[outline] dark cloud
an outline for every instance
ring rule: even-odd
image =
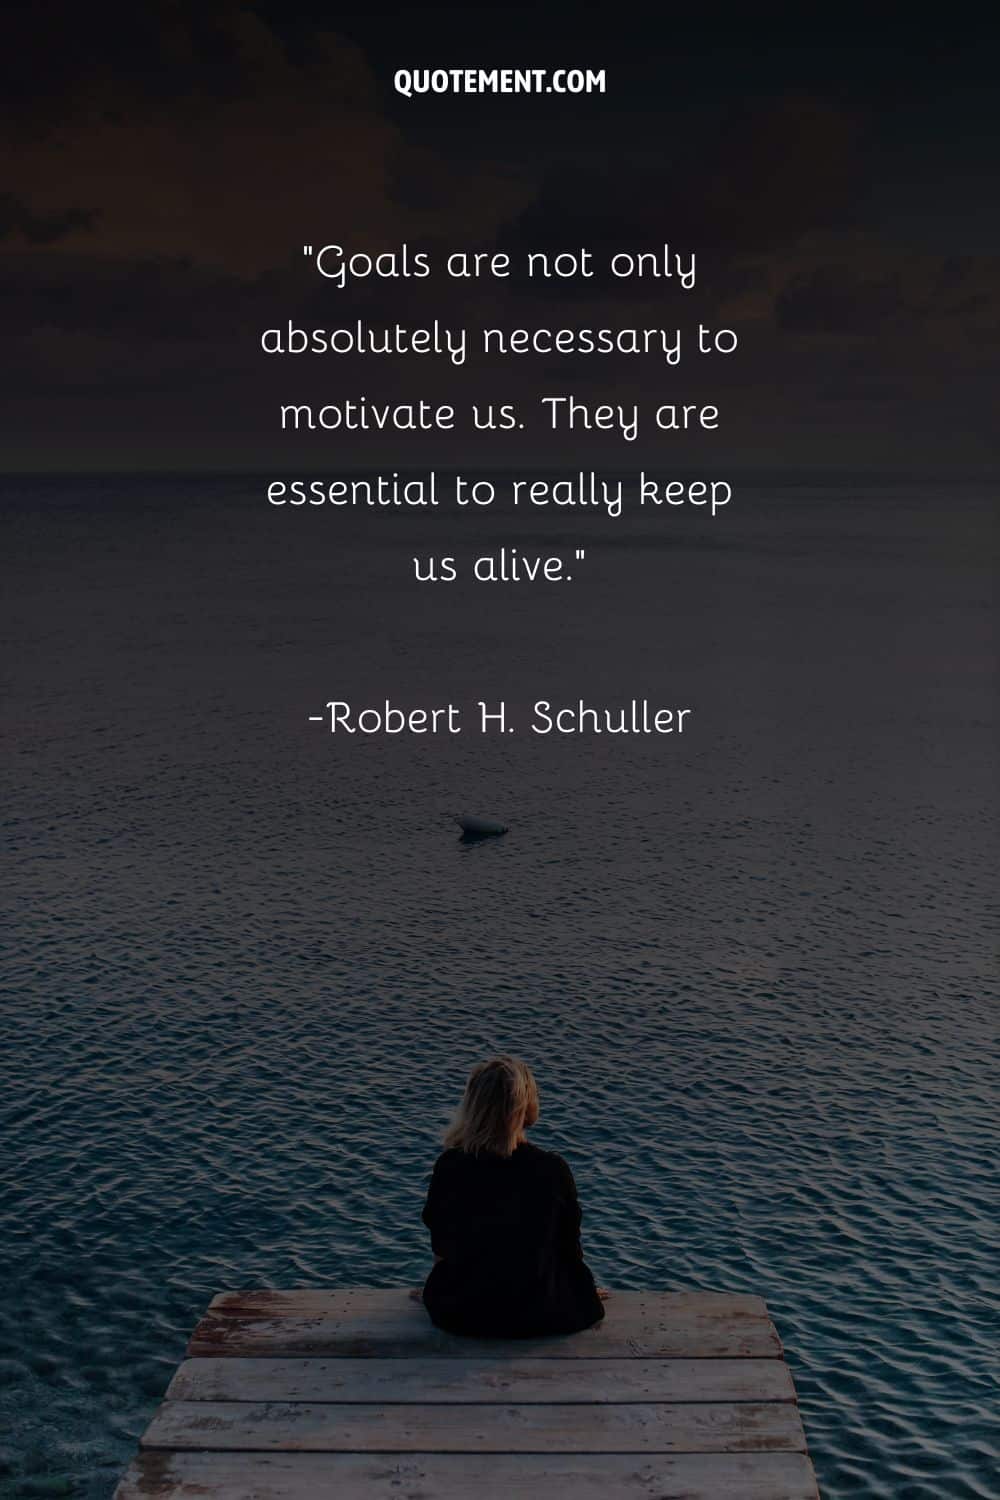
[[[89,227],[93,222],[94,214],[85,210],[70,208],[58,213],[45,216],[33,214],[27,203],[13,193],[0,194],[0,241],[9,238],[21,238],[30,245],[47,245],[62,238],[75,229]]]
[[[527,193],[514,179],[481,163],[477,172],[410,143],[384,113],[380,89],[359,47],[324,29],[313,31],[309,47],[293,48],[247,4],[159,4],[118,12],[106,42],[88,7],[86,27],[70,8],[19,18],[3,64],[9,74],[22,67],[40,82],[36,96],[14,86],[3,103],[6,144],[0,181],[0,246],[14,251],[46,242],[58,250],[125,261],[188,260],[250,278],[290,265],[301,243],[321,237],[377,249],[428,230],[491,236],[498,222],[521,207]],[[44,29],[65,22],[56,48]]]
[[[778,328],[798,332],[843,335],[873,333],[904,317],[906,308],[897,277],[869,278],[846,266],[825,266],[794,277],[778,296],[775,312]]]
[[[0,319],[8,336],[27,335],[44,328],[136,339],[174,341],[203,339],[209,331],[214,339],[234,337],[258,306],[261,291],[237,278],[183,261],[169,260],[122,263],[95,256],[29,256],[23,253],[6,261],[6,276],[0,284]]]
[[[907,362],[920,359],[920,344],[927,345],[926,358],[935,350],[938,363],[947,356],[954,371],[971,363],[977,364],[991,345],[995,351],[1000,330],[1000,265],[994,256],[955,257],[900,255],[891,247],[868,237],[858,242],[849,239],[838,248],[835,242],[824,245],[820,260],[791,272],[776,295],[774,313],[777,329],[792,334],[834,338],[877,337],[904,352]]]
[[[1000,329],[996,265],[943,248],[931,193],[906,199],[910,219],[895,237],[880,216],[900,162],[922,184],[928,159],[914,142],[934,137],[939,162],[971,202],[989,191],[942,119],[899,74],[887,106],[882,69],[867,52],[835,59],[821,48],[805,73],[762,43],[716,47],[709,25],[700,22],[696,64],[684,74],[682,28],[666,22],[650,57],[639,35],[628,41],[606,99],[557,104],[504,97],[478,113],[471,100],[395,101],[386,89],[392,39],[368,12],[340,33],[329,7],[208,0],[90,6],[42,2],[13,7],[0,60],[0,313],[10,345],[4,394],[17,402],[16,431],[85,430],[90,451],[119,429],[125,404],[134,446],[189,430],[247,457],[279,388],[361,381],[367,393],[435,390],[447,401],[473,376],[487,399],[519,399],[525,384],[583,383],[608,400],[619,387],[643,397],[652,373],[633,364],[496,363],[462,373],[435,365],[260,362],[259,331],[291,317],[306,326],[442,319],[462,326],[599,325],[716,318],[741,330],[739,363],[682,371],[684,384],[747,414],[748,447],[774,429],[774,392],[793,427],[826,402],[889,407],[900,392],[898,423],[924,400],[959,400],[981,420],[974,392],[987,381]],[[305,269],[298,246],[317,239],[377,251],[408,243],[439,256],[452,248],[561,249],[674,249],[698,252],[698,291],[679,297],[647,282],[532,283],[530,304],[521,283],[367,282],[343,294]],[[938,237],[931,254],[915,249],[915,234],[931,223]],[[633,76],[645,92],[631,100],[623,82]]]
[[[637,168],[627,160],[610,159],[594,165],[573,164],[549,174],[535,199],[501,237],[505,247],[559,250],[582,245],[617,249],[677,242],[721,263],[745,252],[764,252],[788,245],[808,232],[846,225],[856,218],[861,197],[863,162],[858,121],[841,108],[821,99],[794,95],[732,112],[715,132],[683,144],[664,140],[662,164],[649,164],[649,143],[644,143],[644,163]]]

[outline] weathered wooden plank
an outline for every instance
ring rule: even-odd
[[[440,1454],[398,1458],[357,1454],[243,1454],[146,1451],[137,1457],[116,1492],[115,1500],[290,1500],[469,1500],[470,1495],[479,1500],[586,1500],[819,1500],[809,1459],[798,1453],[657,1456],[615,1455],[520,1455],[490,1456]]]
[[[297,1317],[312,1313],[364,1315],[368,1319],[380,1317],[426,1320],[426,1314],[404,1288],[312,1288],[282,1289],[258,1288],[222,1292],[213,1297],[208,1310],[215,1314],[228,1313],[242,1317],[254,1312],[271,1317],[285,1314]],[[754,1294],[691,1290],[675,1292],[625,1291],[613,1293],[608,1305],[622,1317],[645,1319],[664,1315],[675,1316],[688,1312],[703,1313],[707,1311],[767,1315],[765,1299]]]
[[[805,1439],[797,1408],[793,1403],[635,1404],[601,1405],[563,1404],[510,1405],[336,1404],[164,1401],[142,1439],[143,1448],[220,1450],[406,1453],[621,1453],[805,1451]]]
[[[446,1334],[432,1327],[423,1309],[401,1291],[281,1292],[226,1293],[216,1298],[195,1331],[187,1351],[190,1356],[227,1355],[287,1357],[329,1354],[360,1357],[425,1355],[461,1357],[474,1348],[480,1356],[507,1359],[520,1356],[586,1358],[602,1357],[780,1357],[781,1344],[759,1297],[705,1293],[654,1294],[617,1293],[602,1324],[571,1337],[535,1340],[471,1340]]]
[[[778,1359],[514,1359],[509,1360],[429,1358],[255,1359],[237,1357],[190,1359],[180,1366],[166,1394],[170,1400],[201,1401],[424,1402],[581,1402],[585,1403],[795,1401],[795,1393],[789,1368]]]
[[[245,1320],[206,1316],[198,1326],[188,1346],[188,1356],[229,1355],[284,1357],[319,1355],[387,1356],[440,1355],[460,1358],[473,1341],[434,1330],[417,1334],[348,1327],[341,1320],[284,1318]],[[634,1336],[611,1325],[563,1339],[511,1341],[475,1340],[476,1348],[494,1359],[508,1359],[527,1353],[539,1357],[576,1357],[767,1358],[781,1357],[780,1341],[768,1319],[744,1320],[734,1325],[709,1318],[702,1322],[669,1324]]]

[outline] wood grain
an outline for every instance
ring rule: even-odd
[[[257,1289],[220,1292],[213,1297],[208,1310],[214,1314],[280,1316],[284,1314],[297,1317],[307,1314],[362,1316],[368,1319],[385,1318],[420,1324],[428,1323],[426,1311],[404,1289],[334,1288]],[[643,1320],[719,1311],[767,1316],[765,1299],[753,1294],[691,1290],[676,1292],[623,1291],[612,1293],[606,1308],[617,1317]]]
[[[407,1357],[416,1355],[460,1357],[474,1351],[482,1356],[507,1359],[521,1355],[582,1358],[609,1357],[780,1358],[781,1345],[761,1298],[737,1294],[689,1293],[662,1294],[616,1293],[602,1324],[569,1337],[532,1340],[474,1340],[453,1336],[434,1328],[422,1307],[400,1291],[258,1292],[226,1293],[215,1298],[188,1345],[188,1356],[230,1355],[284,1357],[323,1355]]]
[[[410,1453],[622,1453],[804,1451],[805,1440],[796,1405],[789,1403],[582,1404],[512,1405],[341,1404],[301,1402],[231,1403],[164,1401],[141,1441],[144,1448],[221,1450]]]
[[[134,1462],[117,1490],[115,1500],[471,1500],[638,1500],[819,1500],[809,1459],[795,1453],[758,1453],[751,1455],[693,1455],[642,1457],[631,1455],[437,1455],[388,1457],[348,1454],[263,1454],[144,1452]]]
[[[585,1403],[795,1401],[790,1369],[778,1359],[633,1359],[513,1358],[509,1360],[432,1358],[253,1359],[235,1356],[191,1359],[181,1365],[167,1392],[169,1400],[203,1401],[422,1402],[581,1402]]]

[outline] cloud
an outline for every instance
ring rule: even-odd
[[[905,315],[905,306],[898,278],[892,275],[872,278],[845,266],[827,265],[792,277],[778,297],[775,312],[779,328],[791,331],[842,335],[876,333]]]
[[[27,202],[12,193],[0,194],[0,241],[10,238],[32,246],[50,244],[63,238],[74,229],[88,227],[92,221],[92,214],[79,209],[72,209],[47,217],[39,217],[33,214]]]
[[[677,141],[662,142],[663,164],[648,165],[649,152],[657,143],[643,142],[645,165],[610,160],[595,166],[570,165],[548,173],[537,197],[501,237],[506,248],[562,249],[584,244],[604,248],[625,248],[671,242],[699,252],[709,261],[730,265],[740,255],[776,250],[810,232],[851,222],[857,211],[862,175],[859,121],[827,100],[796,94],[732,112],[715,131],[687,139],[679,151]]]
[[[990,346],[995,346],[1000,328],[1000,279],[996,257],[905,253],[871,236],[819,239],[802,248],[798,256],[785,263],[786,278],[775,293],[774,318],[779,330],[839,340],[889,338],[912,359],[914,342],[920,338],[940,351],[950,348],[953,359],[976,358]]]
[[[300,32],[289,46],[247,4],[184,4],[102,6],[102,27],[89,10],[67,2],[16,9],[0,64],[0,114],[7,146],[0,175],[0,315],[11,347],[7,393],[44,400],[80,390],[107,395],[175,386],[180,394],[215,378],[224,390],[249,380],[260,328],[314,305],[317,323],[333,322],[380,300],[374,283],[352,299],[339,296],[302,261],[301,243],[335,240],[352,248],[384,249],[437,236],[459,242],[491,239],[499,222],[519,210],[531,190],[508,170],[456,163],[409,141],[386,115],[376,80],[360,48],[331,32]]]
[[[470,327],[712,321],[740,328],[741,352],[730,364],[689,362],[682,374],[685,395],[719,396],[737,449],[741,420],[747,449],[826,418],[819,406],[856,402],[858,426],[874,429],[863,407],[898,400],[905,443],[921,401],[960,401],[987,431],[984,391],[1000,328],[995,264],[896,248],[870,219],[864,118],[830,99],[800,94],[755,99],[720,120],[664,107],[651,134],[646,110],[615,130],[602,160],[589,144],[576,162],[553,167],[543,151],[507,162],[476,159],[480,136],[407,135],[416,112],[391,112],[364,53],[341,35],[297,29],[291,42],[246,5],[209,1],[101,7],[102,26],[90,8],[67,2],[16,8],[0,63],[0,114],[7,139],[0,184],[0,310],[12,351],[5,382],[23,432],[74,434],[116,453],[122,430],[173,455],[186,439],[243,455],[266,438],[275,393],[289,385],[324,388],[348,375],[336,362],[262,362],[256,345],[261,329],[293,317],[308,326],[333,326],[351,319],[424,323],[434,316]],[[435,254],[463,246],[512,250],[675,248],[699,253],[698,291],[665,297],[663,283],[529,284],[544,297],[529,316],[517,283],[362,283],[348,296],[309,272],[299,251],[304,240],[381,251],[407,242]],[[578,367],[510,362],[467,370],[399,362],[353,368],[348,377],[368,393],[436,392],[447,401],[474,378],[493,399],[520,399],[526,383],[588,381],[594,392],[646,394],[657,372],[626,362]]]
[[[54,77],[47,69],[37,101],[16,90],[5,102],[7,130],[15,142],[4,167],[3,248],[17,250],[43,241],[68,254],[125,260],[178,259],[214,266],[248,278],[290,263],[302,243],[321,236],[356,247],[387,247],[403,236],[464,225],[468,235],[492,231],[499,217],[516,210],[525,195],[513,182],[486,169],[478,178],[425,153],[419,164],[425,202],[406,192],[411,148],[382,110],[379,87],[359,47],[331,33],[316,33],[293,54],[261,18],[243,4],[189,7],[160,5],[121,15],[114,45],[103,55],[82,37],[77,68]],[[29,59],[37,36],[20,38]],[[70,37],[76,29],[67,11]]]

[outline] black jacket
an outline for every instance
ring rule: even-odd
[[[572,1172],[561,1157],[524,1142],[507,1158],[490,1153],[472,1155],[455,1149],[444,1152],[436,1161],[422,1218],[431,1231],[432,1248],[439,1258],[426,1281],[423,1298],[433,1323],[451,1332],[488,1337],[517,1338],[576,1332],[601,1320],[604,1311],[590,1271],[583,1260],[580,1238],[581,1213]]]

